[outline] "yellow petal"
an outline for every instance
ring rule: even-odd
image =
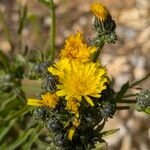
[[[85,96],[86,101],[92,106],[94,106],[94,104],[92,100],[92,99],[87,96]]]
[[[57,96],[65,96],[65,94],[64,90],[60,90],[56,92]]]
[[[75,127],[71,127],[68,132],[68,140],[72,141],[72,139],[76,129]]]
[[[27,101],[27,105],[38,106],[44,106],[43,101],[42,100],[34,99],[28,99]]]

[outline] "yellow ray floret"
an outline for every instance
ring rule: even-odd
[[[72,35],[68,37],[65,41],[65,43],[64,50],[63,48],[60,52],[60,56],[61,58],[76,59],[81,61],[84,62],[90,59],[92,53],[96,51],[96,48],[91,46],[89,48],[87,45],[83,37],[83,34],[80,32],[78,32],[74,35]]]
[[[96,3],[91,4],[91,7],[90,8],[94,15],[98,18],[99,18],[99,20],[103,22],[103,21],[107,20],[106,19],[110,14],[108,10],[103,4],[99,3],[96,2]]]
[[[48,92],[47,93],[41,96],[42,100],[36,99],[31,99],[33,98],[28,99],[27,104],[27,105],[38,106],[46,106],[51,108],[55,108],[57,104],[59,99],[58,98],[56,94],[52,94]]]
[[[58,91],[56,92],[57,96],[65,96],[66,100],[70,100],[68,99],[72,98],[76,99],[79,103],[82,99],[84,99],[92,106],[94,106],[94,102],[92,101],[91,97],[95,97],[99,98],[101,96],[100,94],[105,88],[106,90],[106,84],[104,83],[108,82],[108,80],[106,76],[106,73],[105,68],[101,67],[102,66],[98,63],[89,62],[83,63],[79,61],[71,60],[73,61],[68,61],[68,59],[62,59],[52,67],[48,67],[50,68],[48,69],[53,75],[57,75],[59,78],[59,85],[57,85]],[[64,66],[65,63],[65,68]]]
[[[74,125],[69,129],[68,134],[68,140],[70,140],[71,141],[75,132],[77,128],[78,126],[79,128],[80,122],[77,118],[75,118],[72,123]]]

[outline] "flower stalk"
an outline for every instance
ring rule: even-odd
[[[56,32],[56,21],[55,10],[55,6],[53,0],[50,0],[50,8],[51,20],[50,35],[50,51],[49,49],[48,54],[50,57],[51,62],[55,61],[54,60],[55,52],[55,46]]]
[[[146,76],[141,79],[137,81],[136,81],[129,86],[129,88],[133,88],[135,86],[139,84],[143,81],[144,81],[150,77],[150,73],[149,72]]]

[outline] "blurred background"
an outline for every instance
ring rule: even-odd
[[[150,6],[150,0],[100,0],[106,6],[107,6],[117,24],[116,33],[117,31],[118,39],[114,45],[105,45],[101,59],[102,62],[106,67],[108,71],[115,79],[115,88],[116,90],[120,88],[122,84],[129,80],[131,81],[140,79],[150,71]],[[48,8],[36,0],[0,0],[0,49],[8,56],[15,52],[19,53],[27,47],[32,51],[44,51],[48,49],[50,45],[49,38],[49,31],[51,22],[50,15]],[[120,111],[122,112],[117,112],[115,118],[110,120],[107,124],[106,129],[120,128],[120,131],[106,139],[108,141],[109,145],[108,149],[113,150],[150,150],[150,119],[147,115],[133,111]],[[57,26],[56,45],[58,51],[63,47],[65,38],[71,34],[79,31],[83,32],[87,40],[93,36],[92,25],[93,17],[89,10],[90,4],[95,0],[54,0],[56,7],[56,22]],[[20,37],[18,36],[19,16],[27,3],[27,16],[21,37],[22,41],[20,46]],[[144,89],[150,89],[150,80],[145,81],[140,85]]]

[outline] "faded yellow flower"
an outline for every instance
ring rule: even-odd
[[[29,100],[28,98],[27,105],[38,106],[46,106],[51,108],[55,108],[59,100],[59,99],[56,94],[52,94],[48,92],[46,94],[42,95],[41,96],[42,100],[30,98]]]
[[[74,98],[71,98],[68,100],[67,101],[66,109],[70,111],[74,114],[75,114],[76,117],[79,117],[79,113],[78,108],[79,110],[80,103],[75,100]]]
[[[83,37],[83,34],[80,32],[78,32],[74,35],[72,35],[68,37],[65,41],[65,43],[64,50],[63,48],[60,52],[60,55],[58,55],[62,58],[67,58],[72,60],[73,59],[79,60],[83,62],[88,61],[86,60],[90,60],[91,55],[96,51],[96,47],[89,46],[89,48],[87,45]]]
[[[98,18],[99,18],[99,20],[103,22],[103,21],[107,20],[106,19],[110,14],[108,10],[103,4],[96,2],[90,5],[92,6],[90,8],[94,15]]]

